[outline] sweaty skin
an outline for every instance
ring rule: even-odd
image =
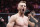
[[[16,15],[12,15],[10,19],[8,25],[7,23],[8,26],[6,27],[28,27],[28,17],[24,16],[25,17],[19,16],[17,13]]]

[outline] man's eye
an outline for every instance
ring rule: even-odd
[[[23,5],[20,6],[23,7]]]
[[[25,5],[24,7],[26,7]]]

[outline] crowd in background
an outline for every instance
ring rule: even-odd
[[[17,9],[17,5],[19,1],[22,1],[20,0],[2,0],[0,1],[1,3],[0,14],[1,12],[4,13],[16,13]],[[25,0],[27,3],[28,10],[29,8],[30,10],[34,9],[36,13],[40,13],[40,1],[39,3],[40,0]]]

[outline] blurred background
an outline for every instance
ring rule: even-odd
[[[20,0],[0,0],[0,27],[6,27],[6,25],[8,22],[11,15],[13,15],[18,12],[17,7],[18,2],[22,1]],[[31,11],[33,11],[34,10],[36,14],[35,13],[36,17],[37,21],[38,19],[38,27],[40,27],[40,0],[22,0],[28,2],[26,3],[27,5],[27,9]]]

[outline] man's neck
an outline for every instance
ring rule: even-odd
[[[25,13],[18,12],[19,16],[22,16],[23,18],[24,14]]]

